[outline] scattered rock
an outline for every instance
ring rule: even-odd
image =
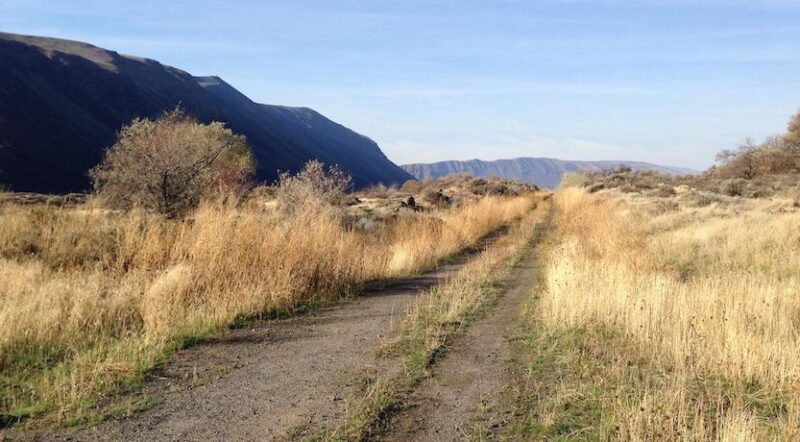
[[[425,195],[426,199],[432,204],[436,206],[446,206],[451,203],[451,199],[449,196],[445,195],[442,189],[437,190],[439,191],[434,191],[430,192]]]
[[[587,190],[590,193],[595,193],[601,190],[605,189],[605,185],[602,183],[598,183],[589,187]]]

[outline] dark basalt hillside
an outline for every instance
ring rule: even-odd
[[[268,182],[276,179],[278,171],[296,171],[307,161],[314,158],[339,166],[351,174],[357,187],[377,183],[401,183],[413,177],[387,159],[375,142],[336,123],[310,109],[263,105],[254,102],[217,77],[194,77],[186,72],[152,60],[122,55],[84,43],[65,40],[0,33],[0,185],[19,191],[59,193],[87,190],[89,183],[86,172],[101,160],[103,150],[112,144],[120,127],[136,117],[154,117],[179,105],[204,122],[223,121],[236,132],[246,135],[259,163],[257,179]]]
[[[517,158],[515,159],[488,161],[475,160],[465,161],[446,161],[424,164],[408,164],[401,167],[419,179],[437,178],[456,173],[468,173],[477,177],[487,177],[494,176],[504,179],[516,179],[547,188],[554,188],[558,186],[564,173],[582,171],[598,171],[611,169],[623,166],[629,167],[633,170],[652,170],[672,174],[691,174],[697,172],[690,169],[657,165],[643,162],[627,161],[570,161],[546,158]]]

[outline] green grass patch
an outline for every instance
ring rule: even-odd
[[[615,394],[607,390],[609,386],[596,381],[604,374],[602,360],[587,358],[585,351],[586,337],[583,330],[573,330],[555,334],[542,335],[532,330],[520,328],[515,338],[514,345],[517,358],[511,362],[520,387],[511,397],[511,403],[507,406],[515,410],[515,418],[505,431],[508,436],[528,440],[602,440],[612,420],[610,410],[604,408],[602,396]]]

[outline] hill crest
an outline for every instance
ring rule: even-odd
[[[456,173],[468,173],[474,176],[484,177],[495,176],[504,179],[518,179],[541,187],[550,188],[557,187],[564,173],[583,171],[597,171],[611,169],[622,166],[627,166],[634,170],[650,170],[677,175],[684,174],[693,174],[698,172],[691,169],[679,167],[662,166],[645,162],[633,161],[576,161],[537,157],[519,157],[519,158],[485,161],[476,159],[464,161],[453,160],[430,163],[418,163],[402,165],[402,168],[419,179],[437,178]]]
[[[343,126],[308,108],[296,108],[256,103],[217,76],[194,76],[184,71],[147,58],[124,55],[86,43],[61,39],[0,33],[0,146],[0,185],[19,191],[62,193],[86,190],[90,184],[85,172],[101,160],[104,149],[113,144],[118,130],[134,118],[153,118],[179,105],[203,122],[224,121],[233,131],[246,136],[258,161],[257,180],[269,182],[277,178],[279,171],[297,171],[309,160],[317,159],[331,165],[337,165],[350,174],[357,187],[380,183],[400,184],[412,177],[388,159],[374,141]]]

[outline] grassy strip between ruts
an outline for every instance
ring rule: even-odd
[[[477,257],[468,263],[452,278],[445,283],[431,290],[427,296],[422,296],[410,310],[395,337],[386,344],[381,352],[383,357],[392,362],[390,368],[381,373],[366,375],[364,385],[349,407],[344,421],[336,428],[313,438],[324,440],[365,440],[380,432],[386,420],[393,410],[401,404],[402,400],[419,382],[430,374],[429,369],[446,350],[448,339],[465,328],[476,316],[500,292],[500,285],[527,248],[531,245],[536,225],[542,223],[546,213],[546,204],[541,204]]]

